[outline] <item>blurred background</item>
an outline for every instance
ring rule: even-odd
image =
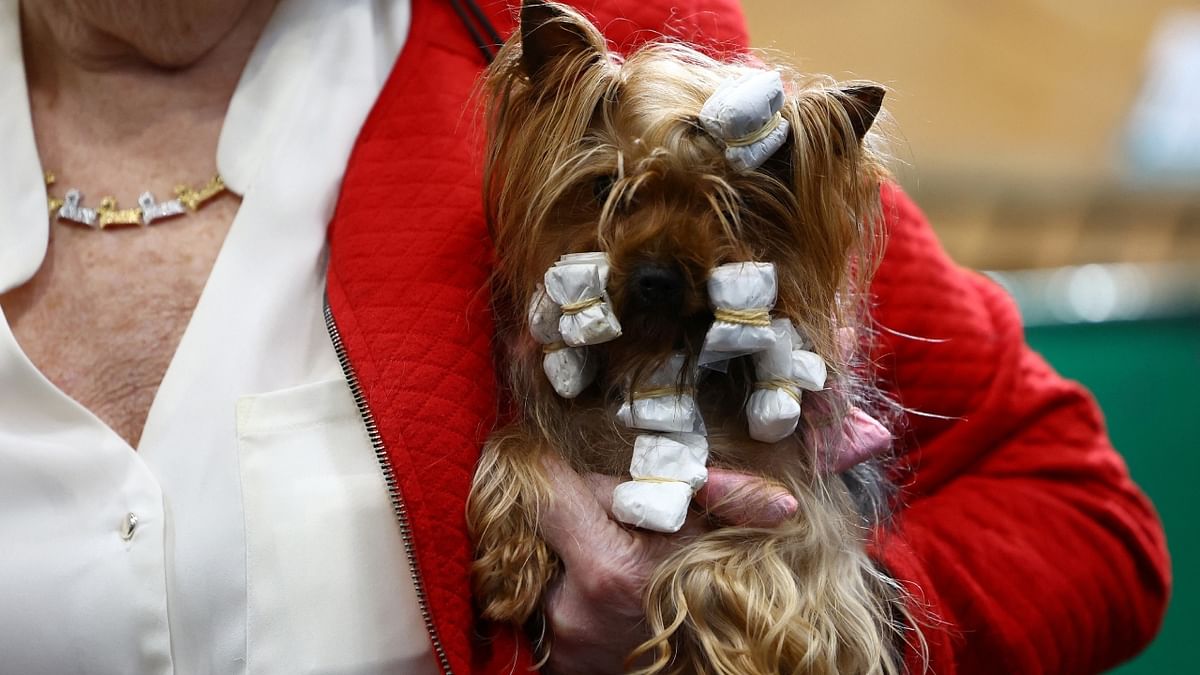
[[[949,253],[962,264],[986,272],[1011,291],[1021,307],[1029,342],[1063,373],[1091,388],[1105,411],[1112,438],[1164,519],[1175,575],[1175,590],[1165,626],[1156,642],[1138,659],[1114,672],[1123,674],[1196,672],[1192,627],[1200,624],[1200,580],[1185,571],[1200,569],[1199,511],[1191,500],[1200,471],[1200,444],[1191,430],[1200,414],[1200,136],[1200,3],[1156,0],[1099,4],[1089,0],[1009,0],[1003,2],[912,0],[903,3],[819,2],[812,0],[743,0],[755,46],[779,51],[801,70],[879,81],[891,89],[886,105],[895,122],[894,169],[900,182],[927,213]]]

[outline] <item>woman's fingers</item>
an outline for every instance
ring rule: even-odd
[[[554,490],[553,503],[543,510],[540,529],[542,535],[550,546],[568,565],[592,562],[598,550],[618,550],[631,547],[634,543],[632,534],[610,519],[612,486],[607,487],[608,497],[604,497],[604,482],[607,477],[590,475],[586,478],[579,475],[560,458],[547,455],[543,460],[543,466]],[[609,479],[614,486],[618,479]]]
[[[588,473],[581,477],[583,481],[588,487],[599,505],[610,518],[612,518],[613,491],[616,486],[625,480],[623,479],[596,473]]]
[[[798,507],[797,499],[782,485],[761,477],[719,468],[710,468],[707,483],[695,496],[696,503],[707,510],[710,514],[726,524],[755,527],[772,527],[783,523],[794,515]]]
[[[622,479],[598,474],[579,475],[560,458],[549,456],[542,461],[549,479],[554,487],[554,503],[542,514],[541,531],[547,542],[568,564],[594,561],[597,552],[627,549],[641,542],[647,545],[646,532],[629,529],[615,521],[612,516],[612,491]],[[694,501],[698,510],[724,524],[757,527],[773,527],[794,516],[798,506],[796,499],[784,486],[761,477],[720,468],[711,468],[707,483],[696,495]],[[704,514],[689,513],[682,530],[666,537],[686,540],[709,531],[711,526]]]

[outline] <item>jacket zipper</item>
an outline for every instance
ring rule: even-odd
[[[386,452],[373,415],[368,405],[359,381],[349,359],[339,331],[335,323],[328,298],[324,300],[324,315],[326,326],[340,365],[346,379],[367,432],[385,481],[393,512],[399,525],[405,551],[408,559],[419,608],[443,675],[454,675],[428,606],[428,601],[415,554],[406,506],[400,494],[393,469],[387,459]]]

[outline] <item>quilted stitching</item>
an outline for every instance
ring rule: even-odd
[[[875,315],[881,327],[873,358],[905,407],[954,418],[950,421],[910,414],[905,442],[909,471],[899,479],[905,487],[899,533],[886,537],[876,548],[885,565],[929,605],[931,662],[937,673],[1086,673],[1102,671],[1136,653],[1158,631],[1169,590],[1169,566],[1161,529],[1152,507],[1129,478],[1123,462],[1108,443],[1096,404],[1077,384],[1064,381],[1024,344],[1020,318],[1012,301],[991,281],[955,266],[940,249],[922,215],[898,189],[883,192],[890,239],[872,290],[879,300]],[[899,334],[944,340],[932,342],[906,338]]]

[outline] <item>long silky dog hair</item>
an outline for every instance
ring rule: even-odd
[[[830,385],[807,398],[799,432],[775,444],[749,439],[743,409],[755,381],[746,358],[733,360],[726,373],[693,385],[709,431],[710,464],[765,476],[787,487],[799,501],[798,513],[778,528],[722,526],[685,544],[654,572],[643,594],[650,638],[630,655],[628,665],[643,673],[900,673],[902,647],[922,647],[900,586],[872,561],[865,549],[885,526],[890,486],[877,458],[832,476],[826,466],[840,439],[841,421],[851,405],[882,413],[887,403],[873,388],[858,345],[846,335],[867,336],[866,288],[882,247],[879,188],[887,176],[873,124],[885,92],[874,84],[789,75],[782,115],[790,123],[789,139],[760,169],[736,172],[725,160],[722,144],[704,132],[697,119],[702,106],[721,83],[764,65],[747,57],[723,63],[679,42],[656,41],[623,58],[611,52],[593,24],[567,6],[525,0],[519,31],[503,45],[483,84],[488,138],[484,196],[497,255],[493,288],[500,371],[516,412],[512,422],[492,435],[483,451],[468,506],[468,522],[477,548],[473,576],[478,605],[486,619],[524,625],[533,615],[562,564],[537,534],[539,516],[554,497],[538,458],[554,452],[578,471],[625,476],[635,433],[614,422],[612,413],[628,381],[636,382],[674,350],[696,358],[713,317],[705,290],[708,271],[719,264],[740,261],[772,261],[778,270],[779,294],[774,316],[789,318],[830,366]],[[624,331],[620,339],[591,348],[601,364],[597,381],[574,400],[558,397],[542,373],[542,347],[531,338],[526,312],[543,272],[566,252],[603,251],[610,257],[609,294]],[[629,285],[640,265],[668,265],[682,277],[682,296],[673,307],[648,311],[630,299]]]

